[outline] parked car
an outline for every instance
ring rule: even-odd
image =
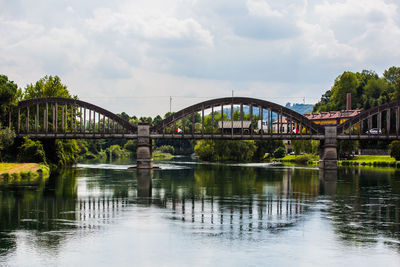
[[[366,131],[366,134],[376,134],[374,135],[378,134],[382,134],[382,133],[381,129],[376,128],[372,128],[372,129]]]

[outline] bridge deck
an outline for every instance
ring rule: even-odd
[[[163,134],[151,133],[150,136],[151,139],[191,139],[195,140],[204,139],[237,140],[323,140],[325,135],[310,135],[306,134],[300,135],[281,134],[257,135],[229,135],[213,134],[215,135],[207,134]],[[122,138],[129,139],[134,139],[138,138],[138,134],[111,134],[85,133],[87,134],[81,133],[32,133],[28,134],[24,133],[21,133],[16,136],[21,137],[27,136],[36,139],[70,139],[118,139]]]

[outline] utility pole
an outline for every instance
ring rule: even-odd
[[[172,105],[172,96],[170,96],[170,114],[172,111],[171,107]]]

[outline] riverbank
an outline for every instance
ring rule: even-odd
[[[388,156],[355,156],[350,160],[338,160],[338,166],[368,166],[383,167],[387,167],[400,168],[400,161],[396,161],[395,158]],[[319,159],[318,155],[305,154],[303,155],[286,155],[285,157],[278,159],[273,159],[273,161],[278,162],[294,164],[311,165],[318,165]]]
[[[5,183],[33,183],[42,178],[47,179],[50,174],[50,169],[47,165],[35,163],[0,163],[0,184]]]
[[[395,158],[388,156],[356,156],[349,160],[339,160],[338,163],[339,166],[368,166],[385,167],[389,167],[400,168],[400,161],[396,161]]]

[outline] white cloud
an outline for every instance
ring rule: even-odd
[[[266,1],[262,0],[247,0],[246,3],[248,10],[250,15],[254,16],[263,17],[282,17],[283,15],[280,11],[272,9],[270,5]]]
[[[191,18],[179,19],[161,14],[151,14],[141,11],[128,12],[124,13],[120,12],[115,12],[109,9],[98,8],[94,12],[94,17],[86,20],[88,25],[91,30],[102,33],[110,31],[113,32],[117,32],[124,36],[133,35],[151,41],[163,40],[181,42],[187,44],[213,46],[213,37],[209,31],[205,29],[195,20]]]
[[[331,86],[333,79],[345,70],[360,71],[364,69],[374,69],[380,74],[384,69],[400,63],[400,35],[399,2],[392,0],[306,0],[302,1],[282,0],[167,0],[119,0],[115,1],[99,0],[82,0],[60,1],[39,0],[35,1],[0,1],[0,73],[4,73],[23,87],[28,83],[34,82],[45,75],[59,75],[74,93],[115,112],[125,111],[131,114],[146,115],[164,114],[169,108],[168,95],[186,96],[174,99],[173,104],[177,109],[204,99],[200,97],[219,97],[229,95],[234,88],[236,95],[259,97],[283,104],[294,96],[299,102],[303,96],[312,96],[314,101]]]

